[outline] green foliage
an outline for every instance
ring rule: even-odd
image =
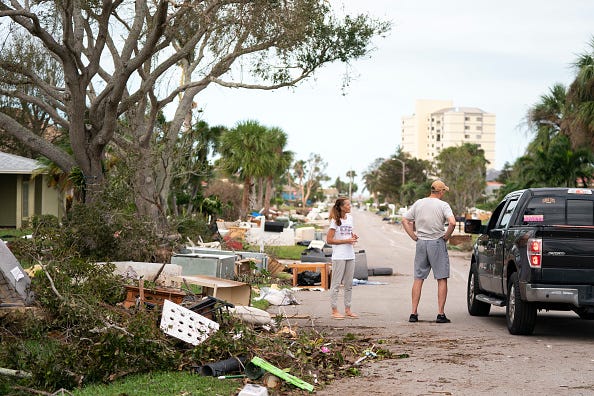
[[[152,222],[139,216],[132,212],[123,211],[109,206],[102,201],[91,204],[78,204],[74,206],[64,222],[63,231],[63,244],[74,247],[81,256],[91,258],[95,260],[107,260],[120,261],[124,260],[141,261],[152,261],[159,244]]]
[[[238,219],[240,215],[241,199],[241,189],[236,185],[229,182],[218,180],[213,180],[208,186],[204,194],[211,197],[216,197],[217,200],[221,202],[221,209],[220,216],[224,219]]]
[[[427,181],[427,175],[431,170],[430,162],[410,157],[409,153],[404,153],[401,148],[398,148],[395,154],[387,159],[379,158],[375,160],[363,177],[367,190],[371,192],[379,202],[399,203],[404,206],[409,205],[418,199],[428,195],[429,189],[424,187]]]
[[[174,227],[181,236],[184,241],[189,238],[193,241],[198,241],[200,236],[204,242],[211,242],[213,231],[204,218],[192,216],[192,217],[187,216],[173,219],[171,223],[172,227]]]
[[[439,170],[439,175],[451,189],[444,198],[451,206],[454,213],[459,216],[466,212],[468,208],[473,206],[476,202],[484,193],[486,182],[486,169],[487,161],[484,155],[484,150],[480,149],[478,145],[466,143],[459,146],[454,146],[443,149],[437,158],[437,167]]]
[[[267,245],[264,249],[266,254],[273,258],[279,259],[296,260],[301,260],[301,253],[308,247],[299,245],[279,246]]]
[[[0,367],[16,367],[33,374],[32,378],[20,380],[28,386],[42,389],[53,390],[61,388],[70,389],[84,384],[105,381],[124,374],[168,369],[178,366],[181,355],[170,343],[158,326],[159,313],[155,311],[130,312],[116,306],[123,298],[123,281],[113,274],[113,265],[97,265],[72,257],[61,261],[51,260],[32,280],[32,287],[40,313],[33,317],[33,311],[17,316],[7,318],[10,326],[4,324],[0,329]]]

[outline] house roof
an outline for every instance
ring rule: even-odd
[[[42,166],[38,161],[31,159],[11,154],[0,152],[0,174],[32,174],[34,170]]]

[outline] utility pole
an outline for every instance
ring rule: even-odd
[[[347,172],[347,177],[349,177],[349,200],[353,201],[352,200],[352,185],[354,176],[354,172],[352,169]]]

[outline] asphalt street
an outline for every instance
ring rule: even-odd
[[[355,231],[359,236],[359,241],[355,247],[357,251],[364,249],[368,268],[392,268],[393,276],[371,276],[367,281],[385,283],[381,285],[371,284],[353,286],[353,311],[360,315],[360,319],[349,319],[345,321],[362,320],[369,326],[389,327],[396,323],[408,322],[408,317],[411,311],[410,294],[415,244],[400,226],[385,222],[378,216],[370,212],[354,209],[353,214],[355,225]],[[452,321],[461,321],[467,319],[465,295],[469,253],[450,252],[451,274],[449,281],[450,292],[446,305],[446,313]],[[323,322],[336,320],[330,318],[329,297],[326,291],[304,291],[296,292],[298,301],[302,304],[283,308],[287,315],[308,316],[315,320]],[[437,283],[431,274],[424,284],[419,311],[419,321],[434,321],[437,313]],[[342,309],[342,289],[339,295],[339,309]]]

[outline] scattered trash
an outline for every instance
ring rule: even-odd
[[[314,386],[286,372],[262,359],[258,357],[254,357],[250,362],[254,364],[273,374],[294,385],[302,389],[307,390],[311,392],[314,390]]]
[[[302,286],[312,286],[316,284],[317,283],[321,283],[321,275],[319,272],[313,271],[304,271],[297,274],[297,285]]]
[[[257,380],[261,378],[264,374],[265,373],[264,369],[258,366],[251,362],[248,362],[245,366],[245,372],[248,378],[252,380]]]
[[[201,367],[199,373],[203,376],[208,376],[217,377],[221,379],[220,377],[232,378],[239,378],[235,377],[228,376],[228,373],[239,372],[244,365],[247,361],[247,357],[235,357],[224,360],[207,364]]]
[[[254,307],[244,306],[236,306],[227,309],[232,316],[237,318],[244,322],[250,323],[256,325],[266,325],[272,323],[272,318],[268,312]]]
[[[268,392],[266,387],[254,384],[246,384],[242,390],[238,393],[238,396],[268,396]]]
[[[330,351],[330,349],[328,347],[324,346],[323,345],[320,349],[322,353],[329,353]]]
[[[219,379],[233,379],[240,378],[244,378],[247,376],[244,374],[238,374],[236,375],[223,375],[216,377]]]
[[[388,283],[376,281],[361,280],[361,279],[354,278],[353,281],[353,286],[362,285],[384,285],[388,284]]]
[[[273,305],[290,305],[299,304],[294,296],[294,291],[290,289],[275,290],[271,288],[267,287],[262,287],[260,291],[261,293],[259,297],[255,298],[255,300],[259,300],[264,299]]]
[[[364,351],[363,350],[364,356],[356,360],[353,364],[353,366],[359,365],[362,361],[370,357],[375,358],[373,357],[377,357],[377,355],[374,351],[373,353],[373,348],[376,346],[374,345],[373,344],[371,348]]]

